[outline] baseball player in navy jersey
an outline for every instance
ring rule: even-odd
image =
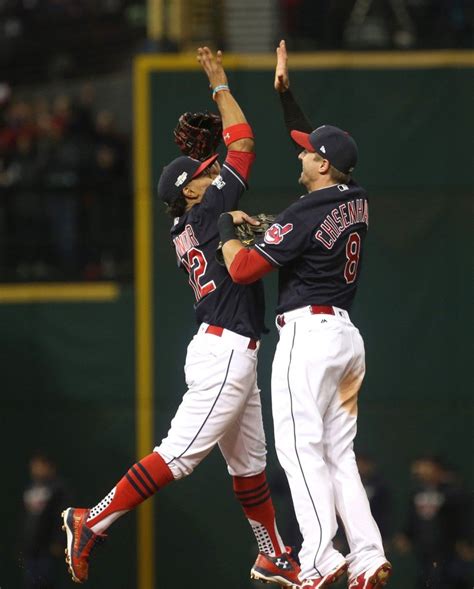
[[[199,327],[187,350],[185,375],[188,388],[172,422],[168,434],[151,454],[136,463],[102,500],[91,509],[69,507],[63,514],[63,525],[67,535],[66,558],[73,580],[82,583],[88,579],[90,550],[105,536],[104,532],[113,522],[171,482],[190,474],[217,444],[227,463],[235,493],[255,534],[259,553],[251,572],[252,578],[286,587],[298,582],[299,567],[287,552],[277,529],[274,510],[265,474],[266,452],[259,391],[256,377],[257,355],[263,324],[263,285],[258,281],[249,286],[234,284],[225,268],[216,262],[215,253],[219,240],[217,221],[222,212],[235,209],[245,189],[254,157],[253,131],[229,89],[220,51],[215,57],[208,48],[199,48],[198,59],[208,77],[223,123],[223,136],[229,151],[220,170],[216,154],[202,161],[186,156],[178,157],[165,167],[159,181],[158,195],[174,219],[171,234],[179,265],[184,268],[196,298],[195,310]]]
[[[239,284],[251,284],[273,269],[279,269],[279,292],[276,322],[279,330],[279,339],[272,368],[272,404],[277,454],[287,476],[303,540],[300,555],[302,588],[327,587],[348,571],[350,589],[378,589],[386,584],[392,568],[385,558],[380,533],[370,511],[368,500],[358,473],[353,449],[357,420],[357,396],[365,373],[364,348],[362,337],[349,316],[359,280],[364,240],[368,229],[369,213],[367,193],[350,177],[358,159],[356,142],[347,133],[331,125],[322,125],[313,131],[289,89],[286,48],[282,41],[278,47],[275,86],[280,95],[286,123],[298,148],[302,169],[299,181],[308,191],[280,214],[261,240],[248,250],[236,239],[234,225],[242,222],[246,216],[242,211],[221,214],[219,225],[225,263],[233,280]],[[337,529],[336,512],[342,519],[351,552],[345,557],[334,548],[332,541]]]

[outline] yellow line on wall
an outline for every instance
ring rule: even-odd
[[[298,53],[290,54],[289,63],[290,71],[297,69],[407,69],[440,68],[474,67],[474,50],[445,50],[444,51],[370,52],[330,52]],[[137,58],[143,66],[149,68],[150,71],[183,70],[199,69],[199,65],[196,61],[195,55],[191,53],[183,53],[174,55],[166,55],[150,54],[142,55]],[[275,54],[260,53],[258,54],[224,54],[224,60],[225,66],[230,69],[256,70],[261,69],[273,69],[275,65]]]
[[[153,447],[153,310],[152,299],[153,295],[152,278],[153,274],[152,253],[152,208],[150,184],[151,175],[150,166],[150,118],[149,73],[147,66],[142,61],[136,61],[134,71],[134,161],[135,187],[134,204],[135,288],[136,406],[136,450],[138,459],[150,453]],[[137,589],[155,589],[153,502],[148,500],[138,509],[137,532]]]
[[[103,302],[116,300],[121,292],[118,283],[108,282],[106,283],[34,283],[12,284],[0,284],[0,304],[42,303],[59,302]]]

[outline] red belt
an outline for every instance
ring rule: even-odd
[[[311,314],[323,314],[336,315],[332,306],[312,305],[308,308]],[[285,324],[284,314],[277,316],[277,324],[282,328]]]
[[[205,333],[208,333],[221,337],[224,331],[224,328],[218,326],[210,325],[206,328]],[[249,339],[248,348],[248,349],[253,350],[257,349],[257,345],[258,341],[254,339]]]

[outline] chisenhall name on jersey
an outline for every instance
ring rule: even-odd
[[[329,212],[321,223],[314,236],[319,241],[324,245],[326,249],[331,249],[340,235],[349,227],[356,224],[364,223],[368,226],[369,217],[368,200],[365,198],[358,198],[340,204]]]

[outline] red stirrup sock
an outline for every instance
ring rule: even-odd
[[[279,555],[286,552],[285,546],[279,534],[276,524],[274,507],[272,501],[269,487],[266,478],[265,471],[258,475],[247,477],[233,477],[233,486],[235,494],[241,504],[245,514],[254,532],[258,545],[259,552],[272,556]]]
[[[90,510],[87,525],[95,534],[101,534],[116,520],[125,513],[136,507],[174,479],[170,469],[158,453],[154,452],[132,466],[125,475],[102,501]]]

